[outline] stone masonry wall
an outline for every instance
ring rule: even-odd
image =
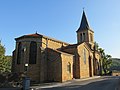
[[[58,53],[55,51],[51,49],[47,49],[48,53],[48,57],[47,66],[48,64],[47,69],[47,80],[50,81],[57,81],[62,82],[62,69],[61,65],[62,67],[61,55],[62,54]]]
[[[74,79],[73,78],[73,55],[63,54],[61,54],[62,58],[62,82],[65,81]],[[70,65],[70,70],[71,71],[67,70],[68,69],[68,65]]]
[[[43,44],[42,42],[42,47],[46,48],[47,47],[54,49],[57,49],[63,47],[61,46],[65,46],[70,45],[62,42],[61,42],[50,39],[46,38],[43,37],[42,40]],[[46,47],[46,45],[47,45],[47,46]]]
[[[86,46],[85,48],[84,44],[80,45],[78,48],[78,52],[80,56],[80,78],[85,78],[90,76],[89,71],[89,52],[87,48],[86,50]],[[86,52],[86,62],[84,62],[84,48]]]
[[[70,54],[73,54],[74,55],[73,62],[73,78],[80,78],[80,66],[79,62],[80,64],[79,58],[78,51],[77,53],[77,48],[75,47],[71,48],[66,48],[62,50],[62,51],[66,52]]]
[[[17,67],[13,69],[15,69],[14,72],[25,72],[25,63],[28,63],[28,69],[26,75],[30,77],[32,82],[33,81],[39,82],[40,80],[40,60],[41,56],[40,51],[40,38],[35,39],[33,38],[22,38],[24,39],[17,40],[16,43],[16,50],[14,58],[15,56],[14,60],[15,58],[15,66],[13,67]],[[37,43],[37,55],[38,53],[37,57],[36,64],[29,64],[29,57],[30,43],[32,41],[38,42]],[[17,64],[17,60],[18,46],[19,42],[21,42],[22,46],[22,48],[26,48],[26,49],[24,52],[22,49],[21,53],[22,52],[20,64]]]

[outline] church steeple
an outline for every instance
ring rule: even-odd
[[[81,43],[84,42],[88,43],[92,45],[94,42],[94,33],[90,28],[86,15],[84,9],[83,11],[82,17],[81,21],[80,26],[76,32],[77,32],[77,43]]]
[[[79,29],[78,28],[77,32],[81,30],[86,30],[90,29],[90,28],[87,18],[85,14],[85,13],[84,9],[83,12],[81,22]]]

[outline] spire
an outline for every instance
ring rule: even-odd
[[[83,11],[81,22],[79,29],[78,28],[77,32],[81,30],[86,30],[90,29],[87,19],[86,14],[85,16],[84,8]]]

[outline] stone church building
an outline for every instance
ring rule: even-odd
[[[100,56],[99,52],[95,49],[94,40],[94,32],[90,27],[88,23],[87,18],[84,11],[83,12],[83,13],[80,26],[76,32],[77,34],[77,43],[75,44],[71,44],[61,41],[42,35],[37,33],[33,34],[24,35],[20,37],[16,38],[15,37],[16,42],[16,46],[14,51],[13,52],[13,53],[12,72],[26,72],[26,75],[30,77],[31,79],[31,81],[38,82],[44,82],[48,81],[52,82],[56,81],[59,82],[63,82],[68,80],[72,80],[73,78],[77,79],[91,77],[99,74],[100,64],[99,62]]]

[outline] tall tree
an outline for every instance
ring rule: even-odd
[[[94,42],[94,49],[98,51],[99,47],[98,43],[96,42]]]
[[[5,70],[4,67],[4,63],[3,65],[5,58],[5,48],[2,44],[0,40],[0,73],[1,73]]]
[[[101,55],[101,61],[100,59],[101,63],[101,75],[103,71],[105,75],[106,74],[110,72],[110,67],[112,63],[111,57],[112,56],[107,54],[106,56],[104,49],[100,48],[99,47],[99,51]]]
[[[105,74],[109,73],[110,71],[110,67],[112,64],[111,55],[105,55],[103,59],[103,69]]]
[[[11,70],[11,63],[12,57],[10,56],[5,56],[5,48],[2,44],[0,40],[0,73],[6,72],[10,72]]]
[[[11,68],[12,60],[12,56],[5,56],[4,65],[5,65],[4,69],[5,67],[5,72],[11,72]]]

